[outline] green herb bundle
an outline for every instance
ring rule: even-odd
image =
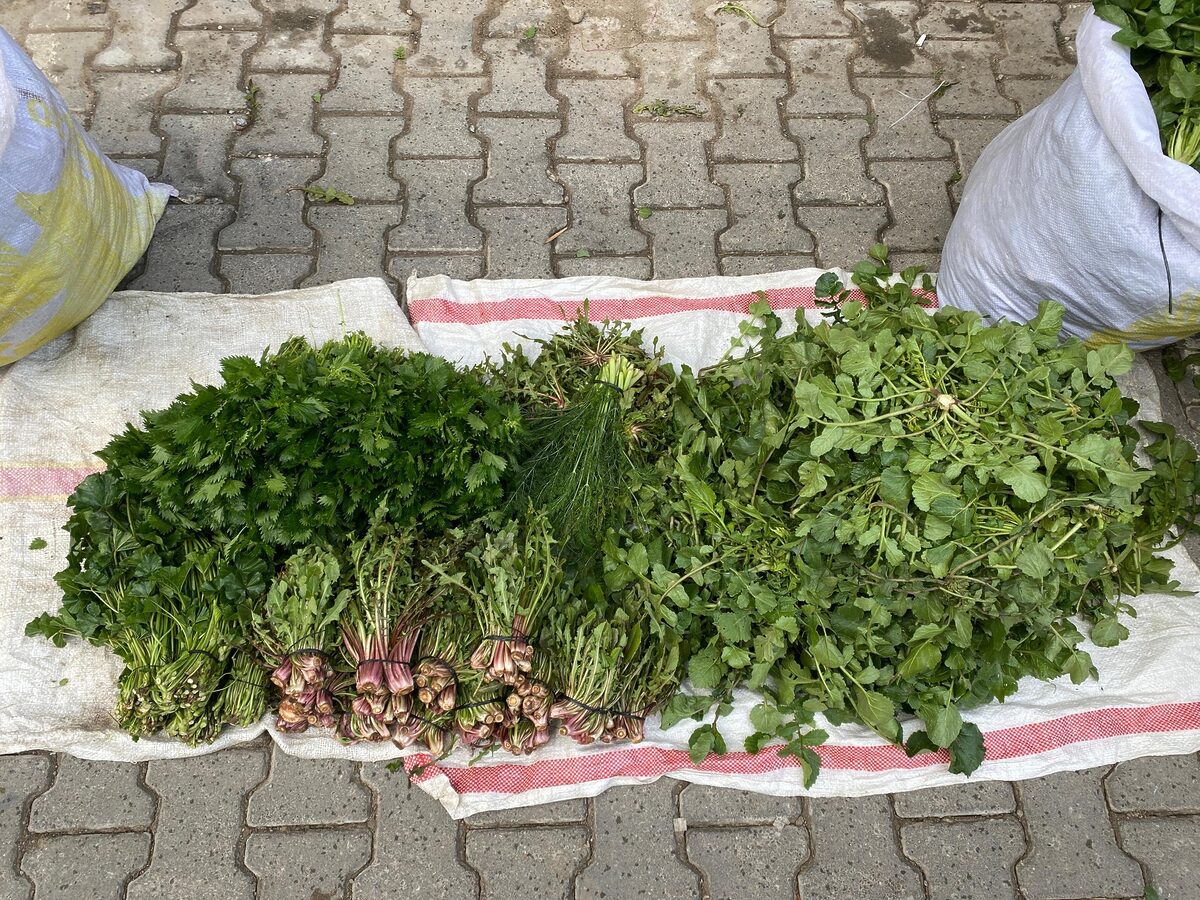
[[[1200,0],[1095,0],[1095,10],[1099,17],[1119,27],[1113,40],[1131,48],[1131,62],[1145,84],[1160,127],[1164,152],[1172,158],[1191,166],[1200,164]]]

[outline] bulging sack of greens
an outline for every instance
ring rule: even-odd
[[[173,189],[149,182],[142,174],[108,160],[69,111],[61,97],[7,33],[0,29],[0,367],[15,361],[84,320],[99,307],[143,253]]]
[[[1078,68],[1062,87],[1042,104],[1009,126],[987,147],[971,173],[943,251],[938,291],[941,302],[992,317],[1029,321],[1045,298],[1065,305],[1064,332],[1094,344],[1124,341],[1139,349],[1166,344],[1200,331],[1200,171],[1165,154],[1160,129],[1145,86],[1130,61],[1130,49],[1112,40],[1118,29],[1089,11],[1077,35]]]

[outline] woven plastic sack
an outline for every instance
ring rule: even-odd
[[[98,308],[143,253],[173,189],[150,183],[142,174],[108,160],[69,111],[61,97],[7,33],[0,29],[0,366],[12,363],[85,319]]]
[[[1126,340],[1138,349],[1161,345],[1200,331],[1200,171],[1165,156],[1146,89],[1130,62],[1129,49],[1111,40],[1117,29],[1088,11],[1077,35],[1078,67],[1064,85],[1041,105],[1009,126],[987,147],[970,174],[942,255],[938,292],[945,304],[1024,322],[1035,316],[1039,301],[1052,298],[1066,305],[1064,331],[1094,344]]]

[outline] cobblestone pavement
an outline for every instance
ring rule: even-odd
[[[110,154],[180,189],[131,285],[147,289],[258,292],[369,274],[384,275],[399,289],[409,272],[538,277],[589,274],[669,277],[851,263],[880,238],[905,262],[934,266],[965,175],[990,137],[1053,91],[1073,66],[1070,38],[1084,4],[893,0],[750,0],[724,5],[696,0],[151,0],[2,0],[0,23],[19,39]],[[1152,884],[1168,900],[1200,897],[1200,761],[1195,757],[1154,758],[1016,784],[989,783],[886,797],[801,802],[663,782],[576,802],[451,822],[432,801],[380,766],[289,759],[261,744],[192,760],[118,766],[34,753],[0,758],[0,898],[173,900],[331,900],[335,898],[793,898],[1143,898]],[[304,185],[331,187],[355,197],[353,207],[307,201]],[[1170,390],[1169,412],[1200,416],[1200,395]],[[655,120],[638,107],[661,100],[696,113]]]

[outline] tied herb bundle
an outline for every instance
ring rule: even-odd
[[[1113,39],[1131,49],[1131,62],[1146,86],[1160,129],[1164,152],[1172,158],[1193,167],[1200,163],[1200,0],[1094,0],[1097,16],[1119,27]]]
[[[929,315],[915,269],[893,276],[883,246],[853,276],[867,307],[830,274],[817,287],[829,302],[827,322],[811,327],[800,315],[790,335],[764,301],[756,305],[733,356],[682,385],[679,415],[687,433],[669,472],[670,507],[662,513],[674,558],[654,569],[688,642],[688,674],[701,696],[676,695],[666,711],[664,725],[723,706],[736,685],[764,692],[749,749],[779,738],[814,778],[819,761],[811,748],[825,737],[811,726],[818,711],[834,722],[859,721],[893,742],[901,742],[900,713],[919,716],[925,729],[908,741],[908,749],[949,748],[954,772],[970,772],[983,756],[980,732],[962,720],[959,710],[1012,695],[1021,676],[1050,679],[1067,674],[1077,683],[1097,673],[1082,641],[1110,647],[1128,635],[1118,617],[1135,613],[1127,599],[1146,591],[1170,592],[1170,561],[1156,554],[1173,529],[1191,522],[1197,479],[1194,451],[1163,425],[1147,448],[1149,469],[1134,461],[1139,434],[1130,422],[1137,406],[1124,398],[1112,378],[1129,370],[1133,358],[1126,347],[1058,343],[1062,308],[1047,302],[1030,324],[983,323],[977,314],[946,308]],[[724,744],[711,723],[692,735],[697,757]]]

